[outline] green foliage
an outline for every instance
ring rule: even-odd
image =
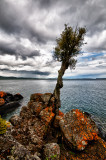
[[[47,156],[45,160],[50,160],[48,159],[54,160],[56,160],[54,159],[58,156],[56,155],[52,155],[49,159]]]
[[[6,133],[6,131],[7,125],[6,120],[2,119],[0,115],[0,134],[2,134]]]
[[[61,37],[56,39],[57,44],[54,51],[54,58],[59,61],[61,62],[61,61],[66,63],[67,62],[69,67],[70,65],[72,69],[73,67],[74,69],[76,62],[76,61],[73,57],[78,55],[79,54],[81,49],[80,47],[85,43],[83,43],[85,32],[86,34],[86,29],[84,28],[78,28],[77,26],[75,30],[72,29],[74,28],[67,26],[65,23],[65,28],[61,35]]]

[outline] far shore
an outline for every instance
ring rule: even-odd
[[[4,77],[0,76],[0,80],[57,80],[57,78],[33,78],[19,77]],[[73,79],[67,78],[63,78],[63,80],[106,80],[106,78],[71,78]]]

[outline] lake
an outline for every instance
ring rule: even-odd
[[[64,113],[74,108],[75,109],[77,108],[87,112],[91,114],[94,119],[95,119],[97,123],[101,123],[104,129],[105,127],[106,129],[106,80],[64,80],[64,85],[62,89],[61,90],[61,111],[65,112]],[[23,105],[27,105],[28,102],[32,93],[40,93],[53,92],[56,82],[56,80],[0,80],[0,90],[2,91],[9,92],[13,94],[19,93],[23,95],[24,97],[23,101],[22,102],[22,106],[4,116],[4,118],[8,120],[13,114],[19,114],[20,110]]]

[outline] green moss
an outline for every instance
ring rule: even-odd
[[[6,131],[7,125],[6,120],[2,119],[0,115],[0,134],[2,134],[6,133]]]
[[[53,160],[56,160],[54,159],[58,156],[57,155],[53,155],[49,158],[47,156],[45,160],[51,160],[49,159]]]

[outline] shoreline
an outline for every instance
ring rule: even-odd
[[[2,140],[2,144],[0,144],[0,149],[1,151],[3,146],[5,151],[3,156],[5,157],[6,153],[8,154],[8,158],[16,158],[19,160],[23,157],[27,157],[28,156],[30,160],[43,160],[47,158],[51,160],[53,158],[59,160],[69,160],[69,157],[74,160],[76,159],[80,160],[82,158],[84,160],[88,159],[89,160],[93,157],[93,160],[97,160],[99,156],[99,160],[103,160],[105,156],[105,152],[106,146],[105,141],[101,139],[98,135],[98,131],[97,127],[94,122],[91,118],[90,115],[77,109],[72,110],[64,114],[60,110],[58,116],[55,115],[54,110],[54,102],[53,100],[50,107],[47,106],[51,93],[46,93],[44,94],[38,93],[31,95],[30,100],[27,106],[23,106],[19,115],[19,116],[15,115],[11,117],[10,122],[11,122],[11,126],[3,136],[0,135],[0,139]],[[10,152],[7,153],[8,147]],[[72,127],[73,131],[69,129]],[[81,129],[82,133],[78,131]],[[7,143],[3,144],[6,140]],[[78,126],[77,128],[77,124],[79,124]],[[75,138],[78,137],[78,139]],[[11,145],[10,143],[11,140]]]

